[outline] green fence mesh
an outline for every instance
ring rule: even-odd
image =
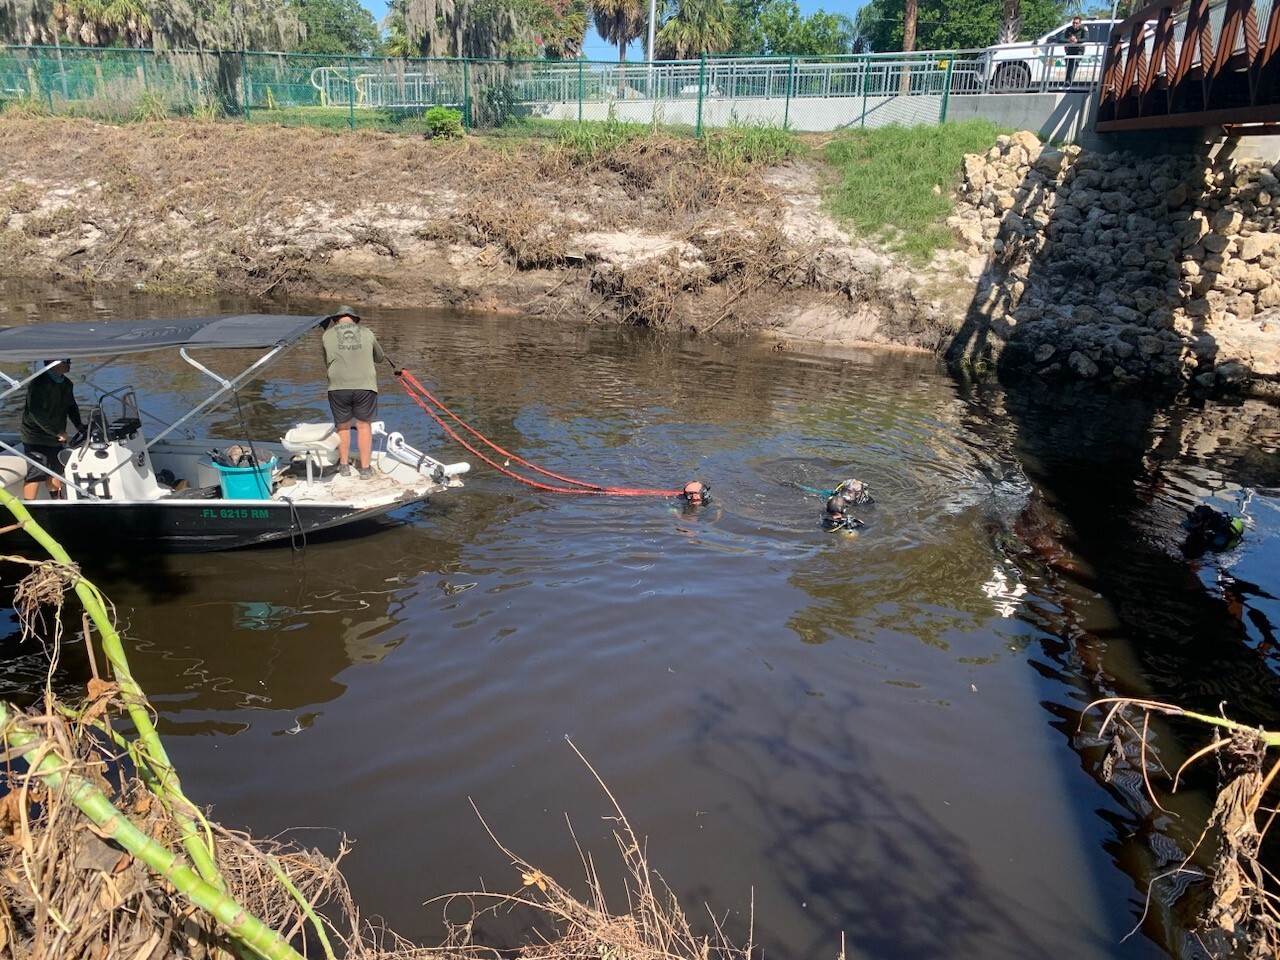
[[[934,123],[944,120],[953,72],[948,53],[873,55],[825,58],[707,58],[691,61],[624,64],[594,61],[405,59],[229,51],[211,52],[53,47],[0,47],[0,99],[33,103],[53,113],[126,120],[186,116],[218,117],[245,122],[336,128],[426,132],[425,113],[435,106],[457,110],[467,132],[553,133],[568,123],[617,120],[700,134],[704,129],[742,124],[786,127],[799,131],[829,131],[858,126]]]

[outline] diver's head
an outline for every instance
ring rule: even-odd
[[[835,492],[855,503],[861,502],[868,497],[868,486],[858,479],[851,478],[843,481],[837,487]]]
[[[849,480],[841,480],[835,491],[851,503],[874,503],[869,486],[851,476]]]
[[[711,498],[710,488],[707,484],[694,480],[686,484],[681,493],[681,497],[688,502],[694,504],[699,504],[709,502]]]
[[[1211,527],[1215,518],[1215,511],[1207,505],[1201,504],[1190,511],[1184,525],[1190,531],[1204,531]]]
[[[829,498],[825,508],[827,517],[832,520],[839,520],[844,519],[848,505],[848,501],[841,495],[837,494]]]

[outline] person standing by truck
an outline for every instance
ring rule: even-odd
[[[1085,51],[1086,30],[1082,24],[1081,18],[1077,16],[1073,18],[1070,25],[1061,35],[1061,39],[1066,45],[1065,49],[1066,63],[1066,86],[1071,86],[1081,58]]]

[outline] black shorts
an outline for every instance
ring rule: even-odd
[[[62,447],[54,445],[24,444],[23,448],[26,456],[45,465],[54,473],[60,476],[64,470],[60,458]],[[24,482],[29,483],[43,481],[49,479],[48,475],[29,463]]]
[[[328,397],[335,425],[354,420],[365,422],[371,422],[376,418],[378,395],[377,391],[369,390],[329,390]]]

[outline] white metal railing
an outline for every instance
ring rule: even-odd
[[[735,58],[619,64],[592,62],[525,61],[485,64],[504,75],[518,103],[539,103],[630,101],[746,100],[989,93],[1046,92],[1088,88],[1098,81],[1103,45],[1090,43],[1081,57],[1067,57],[1064,44],[1021,44],[995,48],[903,54],[875,54],[834,58]],[[309,78],[325,104],[346,105],[353,97],[357,108],[423,107],[463,101],[465,95],[459,61],[358,60],[353,67],[343,63],[314,67]]]

